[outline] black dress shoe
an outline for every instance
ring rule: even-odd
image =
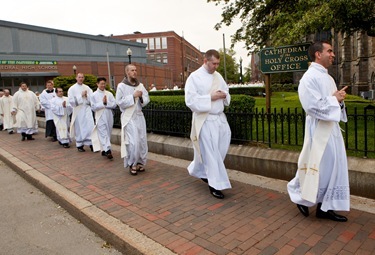
[[[70,145],[67,143],[61,145],[65,148],[70,148]]]
[[[90,145],[90,149],[93,153],[94,152],[93,145]]]
[[[210,192],[215,198],[222,199],[224,198],[224,194],[219,190],[217,190],[213,188],[210,186],[209,187]]]
[[[77,147],[78,151],[81,152],[85,152],[85,148],[84,150],[83,146],[79,146],[81,147]]]
[[[36,139],[31,136],[33,135],[27,135],[26,138],[27,136],[27,140],[34,140]]]
[[[208,183],[208,179],[206,178],[201,178],[202,181],[206,183]]]
[[[25,141],[26,139],[26,133],[21,133],[22,137],[21,141]]]
[[[107,156],[105,151],[102,151],[101,154],[103,156]]]
[[[316,211],[316,217],[319,218],[329,219],[335,221],[342,222],[346,222],[347,220],[348,219],[344,216],[336,214],[333,210],[329,210],[326,212],[323,211],[319,209],[319,210]]]
[[[309,209],[308,207],[303,205],[297,204],[297,207],[302,214],[306,217],[310,216],[309,215]]]
[[[111,150],[109,150],[105,153],[108,159],[113,159],[113,157],[111,153]]]

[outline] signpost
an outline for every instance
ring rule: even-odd
[[[308,61],[309,63],[308,50],[310,44],[298,44],[296,45],[292,45],[286,46],[265,48],[260,51],[260,69],[263,74],[265,74],[266,96],[266,105],[267,111],[269,114],[271,104],[270,103],[270,74],[272,73],[289,72],[304,71],[308,69]]]

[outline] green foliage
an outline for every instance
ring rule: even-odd
[[[271,91],[274,92],[297,92],[298,90],[298,85],[294,84],[271,84]]]
[[[265,91],[265,88],[261,87],[235,87],[237,88],[231,87],[229,90],[230,94],[233,95],[240,95],[257,96],[262,96]]]
[[[185,98],[183,95],[177,96],[154,96],[150,94],[150,103],[145,107],[149,109],[168,110],[190,111],[190,109],[186,106],[185,102]],[[226,109],[227,111],[244,112],[251,111],[255,104],[255,100],[253,97],[246,95],[231,95],[231,101],[230,106]]]
[[[150,93],[150,103],[146,106],[144,111],[147,125],[148,127],[152,127],[153,132],[165,134],[189,134],[190,132],[192,116],[191,110],[185,105],[185,96],[152,96]],[[254,98],[244,95],[232,95],[230,106],[225,108],[225,112],[231,112],[246,113],[251,112],[255,104]],[[232,121],[231,125],[238,127],[245,127],[244,120],[240,118]]]
[[[180,90],[161,90],[153,91],[149,91],[149,95],[152,96],[171,96],[184,95],[184,90],[182,89]]]
[[[234,57],[236,53],[233,49],[227,49],[226,52],[225,58],[225,62],[227,78],[227,82],[230,83],[238,83],[239,79],[239,65],[236,61]],[[219,66],[216,70],[224,77],[225,77],[224,66],[224,53],[223,49],[219,49],[220,58],[220,62]]]
[[[293,73],[291,72],[283,72],[281,73],[274,73],[270,74],[271,78],[271,84],[278,84],[293,83]]]
[[[70,76],[60,76],[56,77],[53,79],[54,83],[54,87],[58,88],[62,88],[64,92],[64,95],[67,95],[67,92],[70,87],[76,83],[76,78],[75,74]],[[97,84],[96,86],[97,81],[97,77],[93,75],[85,75],[84,84],[88,85],[94,92],[97,88]],[[106,85],[106,90],[110,91],[113,95],[115,95],[115,91],[111,88],[109,84]]]
[[[244,41],[248,50],[259,49],[267,45],[278,46],[303,42],[307,35],[322,31],[333,29],[338,32],[342,32],[351,35],[356,31],[363,31],[368,33],[368,35],[375,36],[375,0],[332,0],[328,1],[308,0],[293,0],[285,1],[271,0],[267,1],[261,0],[235,0],[231,1],[225,0],[207,0],[207,2],[212,2],[218,5],[222,3],[223,7],[222,20],[214,26],[218,30],[223,25],[230,26],[238,17],[243,25],[232,36],[232,46],[237,42]]]
[[[230,86],[229,91],[230,95],[240,95],[257,96],[262,95],[262,94],[265,90],[264,88],[258,87],[253,87],[255,88],[249,87],[239,87],[235,88]],[[183,89],[181,90],[169,90],[151,91],[150,90],[149,95],[153,97],[162,96],[184,96],[184,91]]]

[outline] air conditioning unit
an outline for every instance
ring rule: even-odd
[[[360,96],[365,99],[372,100],[374,100],[375,95],[374,90],[370,90],[368,91],[364,91],[360,92]]]
[[[370,100],[374,100],[375,96],[374,94],[375,94],[374,90],[370,90],[369,92],[368,90],[368,99]]]

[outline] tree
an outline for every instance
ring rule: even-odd
[[[375,0],[332,0],[328,1],[312,0],[290,0],[286,1],[272,0],[207,0],[207,2],[214,2],[216,5],[223,4],[222,20],[216,24],[215,29],[220,29],[222,25],[230,26],[236,17],[242,22],[242,26],[232,36],[232,46],[237,42],[243,41],[249,51],[259,49],[267,45],[278,46],[303,42],[306,36],[321,31],[333,29],[337,32],[345,33],[350,36],[356,31],[362,31],[371,36],[375,36]]]
[[[76,78],[75,74],[70,76],[60,76],[56,77],[53,79],[55,87],[58,88],[62,88],[64,92],[64,95],[67,95],[67,92],[70,87],[76,83]],[[93,75],[89,74],[85,74],[84,84],[88,85],[94,92],[97,88],[96,81],[97,83],[97,77]],[[109,84],[106,85],[106,90],[110,91],[113,95],[115,95],[115,91],[114,90],[110,88]]]
[[[228,49],[227,51],[226,49],[225,61],[227,78],[227,82],[230,83],[237,83],[239,80],[239,65],[236,61],[234,57],[236,53],[233,49]],[[218,68],[217,69],[217,70],[225,79],[224,64],[224,53],[223,49],[219,49],[220,59],[220,63]]]

